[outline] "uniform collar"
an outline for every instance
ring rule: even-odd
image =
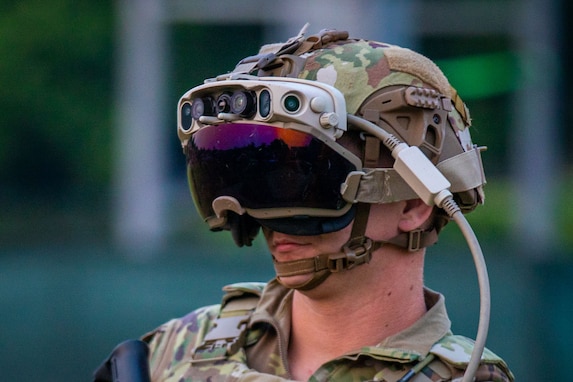
[[[427,354],[432,346],[444,336],[450,332],[451,323],[448,317],[445,305],[445,298],[440,294],[425,287],[424,294],[427,313],[411,326],[400,332],[388,337],[376,346],[365,347],[347,355],[351,357],[363,354],[368,354],[376,358],[387,358],[390,353],[393,358],[402,358],[407,359],[418,358]],[[272,280],[265,289],[258,306],[251,320],[251,325],[261,322],[271,323],[277,332],[281,346],[287,346],[290,332],[292,301],[292,291],[279,284],[276,280]]]
[[[425,287],[424,294],[427,311],[424,315],[411,326],[400,332],[388,337],[375,347],[379,349],[406,349],[410,352],[415,352],[422,356],[426,356],[432,346],[443,337],[450,332],[451,324],[446,309],[444,296]]]

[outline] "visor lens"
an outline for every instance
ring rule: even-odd
[[[193,134],[188,144],[187,159],[190,185],[199,211],[204,217],[213,216],[212,201],[220,196],[231,196],[237,199],[242,207],[251,209],[284,208],[304,208],[340,210],[347,204],[340,195],[340,187],[349,172],[356,170],[355,166],[332,148],[311,135],[299,131],[271,126],[248,123],[231,123],[205,127]],[[284,217],[291,216],[286,213]]]

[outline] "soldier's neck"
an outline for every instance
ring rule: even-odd
[[[426,312],[423,290],[423,254],[403,255],[392,259],[391,255],[375,256],[370,264],[361,266],[347,272],[332,275],[315,291],[304,293],[296,292],[293,297],[291,336],[289,346],[289,369],[293,377],[298,380],[307,380],[314,371],[324,363],[345,353],[367,346],[375,345],[410,326]]]

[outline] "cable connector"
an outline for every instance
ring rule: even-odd
[[[398,173],[425,203],[430,206],[435,205],[441,208],[442,202],[452,196],[451,192],[449,191],[450,183],[445,177],[423,153],[417,146],[409,146],[404,143],[400,143],[393,149],[392,154],[395,159],[394,168]]]
[[[447,214],[451,219],[457,212],[461,212],[460,208],[453,198],[453,197],[450,193],[450,196],[446,197],[442,202],[440,206]]]

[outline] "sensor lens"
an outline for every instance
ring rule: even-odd
[[[228,93],[224,93],[219,96],[217,100],[216,107],[217,113],[229,113],[231,110],[231,97]]]
[[[259,112],[261,116],[261,117],[265,118],[269,116],[271,107],[271,99],[270,92],[267,90],[262,90],[259,96]]]
[[[181,127],[185,130],[186,130],[190,129],[193,121],[192,112],[193,107],[192,106],[190,102],[184,102],[181,107],[180,114]]]
[[[201,98],[197,98],[192,101],[191,112],[191,117],[197,120],[202,116],[212,116],[214,110],[213,99],[209,97],[205,97]]]
[[[204,115],[205,109],[205,105],[202,99],[197,99],[193,101],[192,108],[192,116],[194,119],[198,119],[202,116]]]
[[[293,113],[299,110],[300,106],[300,100],[296,95],[292,95],[292,94],[285,97],[283,102],[285,110],[290,113]]]
[[[255,112],[255,101],[254,96],[252,93],[245,91],[236,91],[231,98],[231,113],[240,115],[243,117],[248,117],[252,116]]]

